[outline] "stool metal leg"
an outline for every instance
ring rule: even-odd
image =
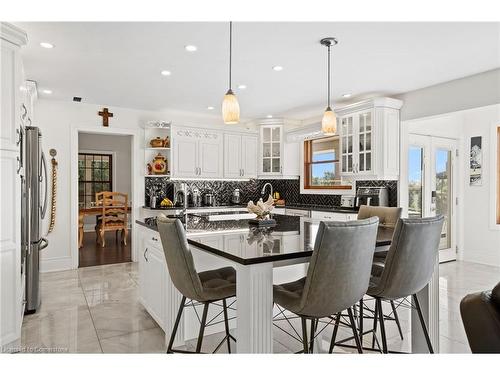
[[[363,308],[364,310],[363,302],[363,298],[361,298],[361,300],[359,302],[359,334],[362,340],[363,336],[363,331],[364,327],[363,326],[364,322],[363,321]]]
[[[333,351],[334,347],[340,321],[341,313],[338,313],[336,316],[334,328],[333,332],[330,346],[329,351],[330,355]]]
[[[391,300],[390,303],[392,308],[395,321],[397,325],[398,329],[401,339],[402,340],[404,339],[401,326],[396,308],[393,300]]]
[[[430,354],[434,354],[434,352],[430,338],[428,332],[422,313],[418,299],[416,294],[412,295],[416,308],[418,315],[424,334]]]
[[[388,353],[387,345],[387,341],[385,329],[384,318],[382,307],[382,302],[380,298],[376,298],[376,303],[378,307],[378,313],[380,321],[380,329],[382,340],[383,353]]]
[[[230,340],[230,335],[228,317],[226,299],[223,299],[223,304],[224,320],[226,336],[227,343],[228,353],[231,353]]]
[[[302,334],[303,348],[304,354],[305,354],[309,353],[308,346],[307,326],[307,322],[306,318],[302,317],[301,316],[302,330]]]
[[[205,302],[203,311],[202,318],[200,325],[199,335],[198,337],[196,349],[196,353],[200,353],[203,339],[204,331],[205,329],[208,312],[209,304],[208,302]]]
[[[169,343],[167,349],[167,353],[172,353],[172,348],[180,321],[183,311],[185,305],[186,297],[184,296],[183,295],[180,305],[176,319],[174,325],[169,341]]]
[[[357,328],[355,322],[354,315],[353,317],[353,312],[351,308],[348,308],[347,310],[348,312],[350,323],[353,333],[358,353],[362,354],[363,352],[362,347],[359,336],[358,335]]]
[[[378,304],[376,301],[378,300],[375,300],[374,316],[373,319],[374,319],[373,326],[372,345],[372,349],[376,348],[375,347],[376,335],[377,331],[378,313]]]

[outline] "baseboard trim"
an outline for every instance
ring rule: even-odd
[[[73,269],[72,263],[72,259],[69,255],[64,257],[58,257],[43,259],[43,257],[40,261],[40,273],[50,272],[61,271]]]

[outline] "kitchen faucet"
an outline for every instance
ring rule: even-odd
[[[261,191],[261,195],[264,195],[265,193],[266,188],[269,184],[270,190],[270,194],[272,198],[273,196],[273,188],[272,184],[268,182],[269,183],[264,184],[264,185]]]

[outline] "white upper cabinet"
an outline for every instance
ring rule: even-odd
[[[221,133],[204,133],[204,137],[199,141],[198,148],[198,156],[199,176],[203,178],[223,178],[223,137]]]
[[[223,178],[223,137],[222,133],[205,129],[175,127],[172,131],[173,163],[172,177],[181,178]]]
[[[399,148],[400,128],[399,111],[402,105],[402,101],[389,98],[376,98],[335,109],[338,116],[338,130],[341,141],[341,176],[357,179],[385,179],[389,180],[398,179],[399,175]]]
[[[224,178],[257,178],[257,157],[258,141],[257,136],[253,135],[225,134],[224,137]]]
[[[258,173],[258,169],[257,165],[258,161],[258,138],[259,137],[255,136],[246,135],[241,137],[242,141],[242,176],[245,178],[256,178]]]
[[[263,120],[260,124],[260,139],[259,156],[258,160],[259,164],[258,176],[262,178],[298,178],[299,174],[299,155],[300,147],[298,143],[286,143],[284,133],[285,120],[281,119],[274,119],[270,120]]]

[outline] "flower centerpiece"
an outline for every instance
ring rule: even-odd
[[[275,219],[270,219],[269,216],[274,207],[274,200],[270,194],[268,198],[265,203],[261,197],[256,205],[253,201],[249,201],[247,205],[247,210],[251,213],[256,214],[256,219],[249,220],[249,224],[266,225],[272,225],[276,223]]]

